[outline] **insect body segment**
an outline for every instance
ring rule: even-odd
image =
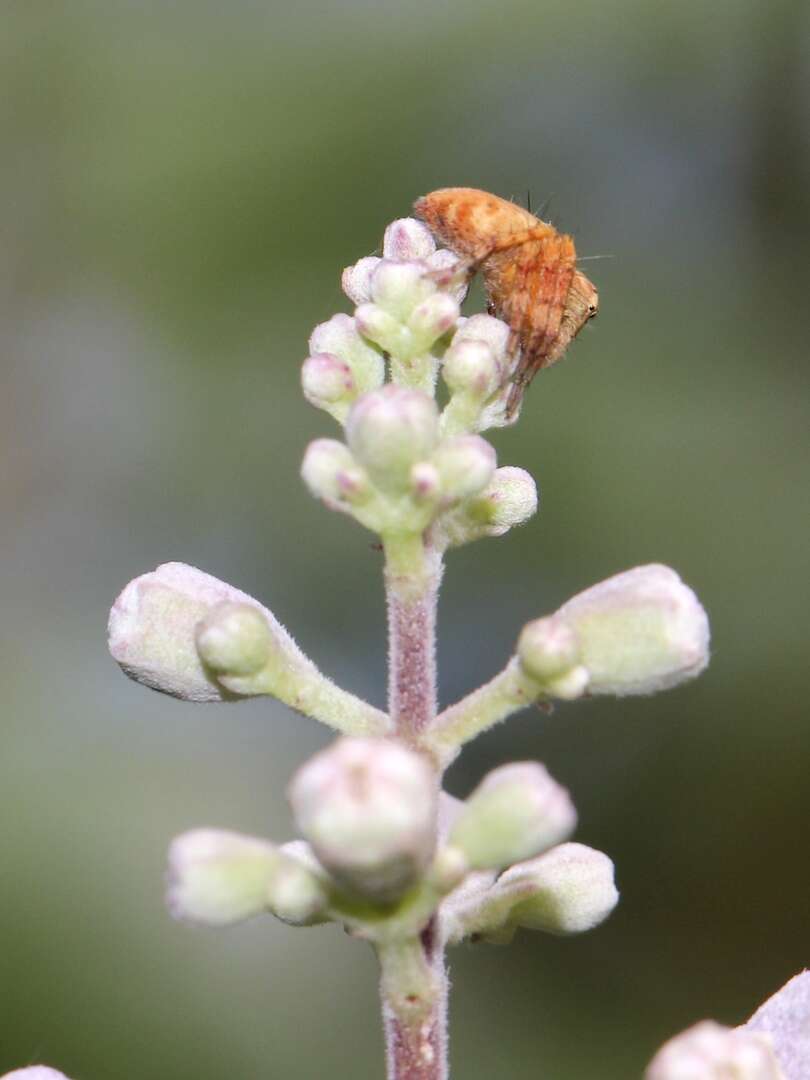
[[[521,207],[486,192],[465,188],[451,188],[434,191],[416,202],[415,211],[441,241],[455,253],[469,260],[471,274],[481,270],[488,298],[488,309],[509,324],[511,350],[520,356],[512,374],[513,386],[507,402],[507,416],[513,415],[519,407],[524,391],[538,371],[556,362],[587,320],[597,313],[599,295],[591,282],[576,269],[576,253],[573,240]]]

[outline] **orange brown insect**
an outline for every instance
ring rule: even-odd
[[[415,202],[415,212],[447,248],[469,261],[470,274],[481,268],[490,312],[502,319],[511,327],[510,352],[520,352],[506,406],[507,417],[516,413],[524,392],[536,373],[559,360],[580,329],[598,310],[598,291],[577,268],[574,240],[519,206],[486,192],[468,188],[447,188],[432,192]]]

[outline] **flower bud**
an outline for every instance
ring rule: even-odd
[[[304,482],[315,497],[334,502],[353,502],[363,497],[367,487],[367,483],[364,473],[358,466],[349,449],[341,442],[331,439],[316,439],[308,445],[302,462],[301,473]]]
[[[69,1080],[63,1073],[44,1065],[34,1065],[19,1069],[3,1075],[0,1080]]]
[[[435,503],[441,495],[442,489],[441,479],[438,469],[429,462],[418,462],[410,469],[410,491],[417,503]]]
[[[270,656],[273,644],[271,633],[263,613],[253,605],[224,601],[212,609],[196,630],[196,643],[199,654],[205,663],[218,674],[242,676],[255,674],[265,666]]]
[[[615,887],[613,862],[604,854],[579,843],[565,843],[532,860],[512,866],[501,875],[495,887],[499,892],[514,899],[508,921],[513,925],[564,935],[587,931],[602,922],[617,904],[619,895]]]
[[[458,304],[463,303],[469,289],[470,281],[469,264],[454,253],[446,249],[439,249],[425,259],[431,278],[437,287],[455,299]]]
[[[451,499],[466,498],[482,491],[493,477],[496,465],[496,456],[494,448],[483,438],[473,435],[464,435],[442,441],[433,456],[433,462],[440,474],[443,493]]]
[[[455,335],[452,346],[445,353],[442,366],[442,376],[451,392],[468,394],[481,401],[492,395],[500,386],[502,379],[502,369],[492,348],[484,341],[466,338],[460,339],[460,332]]]
[[[506,373],[508,347],[510,332],[509,326],[504,322],[492,316],[485,314],[476,314],[464,320],[453,339],[452,346],[459,345],[463,342],[472,341],[481,342],[489,346],[503,372]]]
[[[167,563],[129,583],[116,600],[110,613],[108,628],[110,652],[127,676],[149,687],[185,700],[210,702],[223,700],[230,697],[204,666],[197,651],[195,635],[198,624],[223,602],[234,604],[241,610],[246,606],[255,610],[273,635],[294,647],[284,631],[268,611],[246,594],[193,567],[180,563]]]
[[[341,281],[342,288],[347,297],[358,306],[371,301],[371,281],[377,266],[381,260],[376,256],[369,256],[360,259],[357,263],[344,269]]]
[[[170,911],[176,918],[212,926],[229,925],[269,910],[285,921],[297,925],[308,925],[325,919],[327,900],[324,888],[317,874],[301,859],[281,851],[270,842],[226,830],[196,829],[178,836],[170,844],[167,901]]]
[[[422,222],[412,218],[404,218],[393,221],[385,230],[383,242],[383,256],[389,260],[407,261],[429,258],[435,251],[435,243],[430,232]]]
[[[376,268],[371,283],[373,303],[381,309],[401,322],[407,321],[414,309],[429,297],[436,294],[436,285],[427,275],[425,266],[419,262],[398,262],[383,258]]]
[[[578,666],[580,658],[576,635],[570,626],[553,616],[534,620],[523,628],[518,641],[517,652],[523,671],[531,678],[542,684],[548,684],[568,674]]]
[[[468,799],[450,834],[449,843],[463,851],[472,869],[499,869],[532,857],[565,839],[576,826],[576,812],[567,791],[554,781],[543,766],[537,763],[515,763],[498,768],[489,773]]]
[[[357,307],[355,314],[355,321],[360,332],[371,341],[390,354],[396,356],[409,353],[412,346],[412,335],[399,319],[374,303],[364,303]]]
[[[423,301],[413,309],[407,324],[412,336],[412,350],[417,353],[425,352],[457,322],[460,313],[458,304],[449,294],[437,292]]]
[[[785,1080],[775,1057],[769,1036],[741,1029],[731,1029],[710,1020],[704,1020],[671,1039],[658,1052],[645,1072],[645,1080],[724,1080],[729,1077],[735,1080]]]
[[[417,462],[430,457],[438,439],[438,412],[434,401],[424,393],[390,384],[379,390],[365,395],[355,403],[348,416],[346,430],[349,446],[357,459],[367,470],[376,484],[384,490],[403,490],[407,487],[410,468]]]
[[[296,822],[321,863],[346,890],[375,901],[387,902],[398,898],[418,880],[430,861],[435,847],[437,784],[427,760],[400,744],[383,739],[343,738],[310,760],[293,778],[288,794]]]
[[[302,387],[305,398],[312,404],[330,413],[340,420],[344,419],[350,405],[357,395],[357,389],[352,371],[349,365],[333,354],[322,353],[309,357],[304,363],[302,369]]]
[[[356,396],[377,388],[383,384],[385,376],[385,364],[380,352],[369,344],[363,337],[354,318],[341,312],[314,329],[309,340],[310,356],[327,354],[335,357],[349,367],[354,387],[351,395]],[[321,372],[321,385],[324,380]]]
[[[686,586],[671,568],[653,563],[621,573],[577,595],[558,610],[553,618],[571,629],[577,640],[581,662],[588,674],[588,694],[645,694],[672,687],[699,674],[707,666],[709,654],[709,626],[706,614],[692,590]]]
[[[270,884],[279,867],[280,857],[277,847],[266,841],[225,830],[200,828],[187,832],[175,838],[169,847],[167,904],[174,917],[213,926],[224,926],[268,910]]]

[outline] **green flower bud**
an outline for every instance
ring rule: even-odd
[[[497,459],[494,448],[481,437],[473,435],[462,435],[451,439],[443,440],[434,454],[432,460],[440,475],[443,493],[450,499],[463,499],[481,492],[490,482],[495,471]]]
[[[313,495],[326,501],[336,503],[354,503],[362,500],[367,493],[368,483],[364,473],[347,447],[341,442],[331,439],[316,439],[308,445],[302,462],[301,473],[303,480]]]
[[[565,843],[536,858],[511,867],[502,874],[495,887],[498,893],[512,901],[508,921],[511,925],[546,931],[559,936],[586,931],[596,926],[608,916],[618,901],[618,893],[615,887],[613,863],[605,854],[578,843]]]
[[[706,614],[695,595],[669,567],[654,564],[635,568],[617,575],[579,594],[562,606],[553,618],[571,630],[576,639],[581,663],[588,673],[587,690],[589,694],[645,694],[672,687],[699,674],[707,666],[709,655],[709,626]]]
[[[204,662],[219,675],[245,676],[254,674],[263,668],[269,659],[273,644],[271,632],[263,613],[253,605],[224,601],[211,610],[198,626],[196,632],[197,649]]]
[[[449,843],[464,852],[472,869],[499,869],[532,857],[565,839],[576,826],[576,813],[567,791],[554,781],[543,766],[537,763],[515,763],[498,768],[489,773],[468,799],[449,836]]]

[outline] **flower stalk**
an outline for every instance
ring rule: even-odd
[[[436,245],[425,225],[404,218],[386,229],[382,257],[368,256],[343,272],[343,289],[356,306],[353,316],[339,314],[314,329],[301,373],[304,397],[338,423],[344,438],[318,438],[305,450],[301,478],[314,496],[377,535],[383,549],[389,649],[388,711],[380,711],[332,683],[300,649],[268,609],[238,590],[184,564],[167,564],[129,583],[110,616],[110,650],[126,674],[143,685],[185,700],[225,703],[270,694],[345,736],[301,766],[289,785],[288,798],[302,839],[283,844],[217,829],[192,830],[177,838],[170,849],[169,904],[175,917],[217,927],[269,912],[293,927],[333,921],[376,950],[389,1080],[447,1080],[447,948],[464,940],[507,943],[520,928],[567,935],[589,930],[608,916],[618,900],[610,858],[582,844],[567,842],[578,819],[568,792],[536,761],[493,769],[464,803],[440,791],[443,772],[467,742],[529,704],[601,694],[650,694],[698,675],[708,660],[708,621],[693,592],[666,566],[639,567],[601,583],[524,628],[503,671],[459,702],[437,713],[436,614],[445,553],[462,544],[500,535],[530,519],[539,506],[536,483],[523,468],[497,465],[495,449],[480,433],[517,421],[512,379],[517,361],[510,326],[491,315],[460,316],[471,266]]]

